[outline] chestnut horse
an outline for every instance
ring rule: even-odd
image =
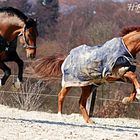
[[[4,72],[4,75],[0,81],[0,86],[4,85],[9,76],[10,76],[11,72],[10,68],[7,66],[6,65],[4,62],[13,61],[17,63],[18,67],[18,78],[15,86],[20,84],[21,81],[22,83],[23,67],[23,62],[19,57],[16,51],[17,45],[17,40],[18,36],[20,38],[20,42],[24,47],[26,51],[27,57],[32,59],[33,58],[35,57],[36,53],[36,38],[38,34],[38,32],[36,26],[36,21],[31,18],[29,18],[20,11],[17,9],[10,7],[3,7],[5,8],[0,8],[0,70],[1,68]]]
[[[130,66],[127,68],[128,67],[122,65],[118,67],[118,66],[114,65],[112,69],[112,73],[111,73],[105,77],[103,81],[101,80],[98,81],[98,79],[91,81],[94,83],[88,83],[87,81],[83,81],[84,83],[83,85],[78,83],[79,84],[74,84],[77,82],[71,80],[69,83],[71,84],[66,84],[66,80],[64,76],[66,74],[70,74],[70,79],[72,79],[76,77],[74,76],[78,76],[74,73],[76,68],[80,65],[77,63],[84,63],[81,61],[79,61],[79,57],[83,60],[81,56],[85,57],[84,59],[89,56],[85,54],[86,55],[80,55],[80,50],[78,54],[79,55],[75,54],[73,49],[67,57],[49,57],[45,59],[40,59],[37,64],[38,65],[34,66],[35,74],[37,74],[43,78],[44,77],[60,76],[61,69],[62,69],[63,77],[62,84],[62,88],[58,95],[58,113],[61,114],[62,112],[62,108],[65,96],[67,95],[71,88],[77,86],[81,87],[82,91],[81,97],[79,103],[80,109],[84,119],[86,123],[92,123],[92,121],[89,117],[86,109],[86,105],[87,99],[90,95],[92,92],[93,87],[96,87],[101,84],[105,82],[111,82],[120,81],[128,82],[128,81],[132,83],[134,87],[134,89],[130,96],[123,99],[123,103],[129,103],[133,101],[137,98],[138,99],[140,99],[140,85],[137,79],[137,77],[135,73],[135,65],[129,63]],[[121,35],[122,36],[117,38],[123,42],[123,46],[128,54],[131,58],[131,59],[135,59],[136,55],[140,50],[140,27],[135,26],[137,27],[128,27],[122,30]],[[75,67],[72,70],[71,66],[72,67],[74,63],[76,63]],[[99,47],[98,46],[96,50],[101,49],[100,45]],[[67,65],[66,66],[66,61],[71,62]],[[74,60],[73,60],[75,56],[76,55],[77,55],[75,62]],[[88,47],[90,46],[85,46],[85,51]],[[81,78],[80,76],[82,75],[78,75],[79,80]],[[125,56],[126,60],[130,59]],[[86,68],[82,67],[81,71]],[[90,73],[86,74],[90,76]],[[118,46],[116,44],[114,47]],[[92,48],[89,49],[92,51]],[[114,51],[113,53],[110,55],[113,55]],[[93,55],[88,54],[91,56]],[[119,50],[118,53],[120,52],[121,53]],[[72,57],[69,56],[72,55]],[[105,54],[100,54],[103,55]]]

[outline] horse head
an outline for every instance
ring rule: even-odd
[[[0,26],[0,36],[9,44],[19,36],[20,36],[20,43],[22,43],[25,48],[27,53],[27,57],[30,58],[34,58],[36,54],[36,39],[38,35],[37,27],[36,27],[37,25],[35,20],[31,18],[29,18],[20,11],[19,10],[12,7],[2,7],[4,8],[0,8],[0,21],[1,19]],[[12,46],[8,46],[10,51],[10,47]]]
[[[36,44],[36,39],[38,35],[38,33],[36,25],[36,21],[34,19],[30,18],[29,17],[26,21],[22,31],[20,34],[20,36],[21,36],[19,40],[22,45],[23,43],[23,45],[26,50],[27,58],[35,58],[36,54],[36,47],[37,49]]]

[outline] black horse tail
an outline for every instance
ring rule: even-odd
[[[43,79],[50,78],[60,78],[62,76],[61,67],[61,66],[64,61],[66,57],[67,56],[57,55],[55,56],[51,56],[44,58],[39,59],[34,62],[31,66],[34,71],[34,74],[38,77]]]

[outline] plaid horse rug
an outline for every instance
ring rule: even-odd
[[[107,77],[108,76],[113,74],[113,69],[118,66],[121,67],[127,67],[124,70],[123,74],[133,65],[133,61],[134,59],[127,49],[121,37],[117,37],[119,38],[114,38],[104,43],[103,45],[99,46],[92,46],[82,45],[71,50],[69,55],[68,55],[63,63],[61,68],[63,76],[62,77],[62,86],[64,87],[81,86],[85,86],[93,84],[93,85],[97,85],[97,83],[104,82]]]

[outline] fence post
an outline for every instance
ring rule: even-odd
[[[86,108],[88,112],[89,117],[92,117],[93,115],[94,108],[95,104],[96,96],[97,88],[93,88],[93,90],[90,96],[87,101]]]

